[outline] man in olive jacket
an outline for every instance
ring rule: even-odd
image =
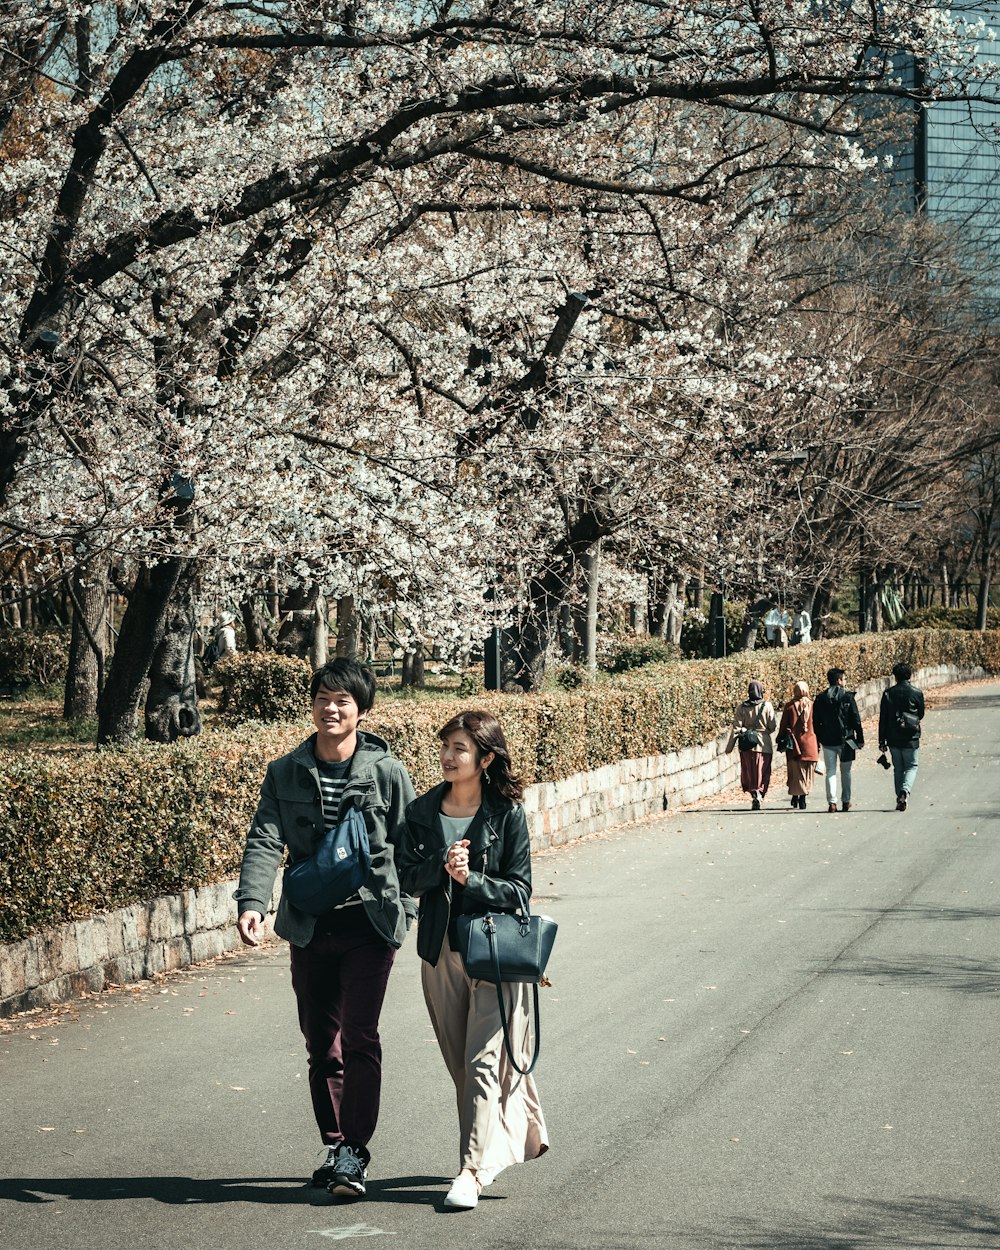
[[[341,1198],[362,1198],[370,1157],[368,1145],[377,1124],[381,1085],[381,1051],[378,1021],[393,960],[415,913],[415,901],[401,894],[395,860],[396,845],[414,792],[408,773],[381,738],[358,727],[374,700],[375,682],[372,672],[353,660],[335,659],[315,673],[311,682],[312,714],[317,732],[288,754],[269,764],[246,843],[237,892],[239,934],[245,945],[258,946],[279,866],[286,849],[291,863],[308,858],[352,804],[363,812],[371,850],[371,869],[366,883],[350,898],[318,917],[303,912],[282,895],[275,918],[274,931],[290,943],[292,983],[309,1060],[309,1082],[314,1114],[327,1155],[311,1179]]]

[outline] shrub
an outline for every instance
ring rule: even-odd
[[[69,636],[61,631],[5,628],[0,630],[0,682],[49,686],[64,680],[68,668]]]
[[[589,675],[583,666],[571,663],[567,663],[558,666],[554,673],[554,684],[562,690],[574,690],[583,686],[589,681]]]
[[[711,631],[709,617],[699,610],[687,609],[682,622],[680,648],[683,655],[688,658],[705,659],[711,657]],[[744,620],[748,606],[746,602],[725,600],[723,606],[726,623],[727,647],[731,648],[742,633]],[[762,620],[758,625],[756,640],[757,646],[763,646],[766,640]]]
[[[858,634],[858,626],[857,617],[849,613],[838,611],[830,611],[824,618],[824,638],[834,639]]]
[[[221,705],[229,716],[238,721],[275,721],[301,719],[307,707],[311,670],[306,661],[300,658],[272,653],[245,652],[227,656],[213,668],[213,676],[221,682],[223,689]]]
[[[642,638],[619,644],[610,655],[605,666],[610,673],[620,673],[654,663],[666,663],[681,660],[681,650],[678,645],[654,638]]]
[[[903,616],[896,629],[942,629],[975,630],[977,626],[977,608],[949,608],[941,606],[912,609]],[[1000,609],[989,608],[987,612],[987,628],[992,629],[1000,628]]]

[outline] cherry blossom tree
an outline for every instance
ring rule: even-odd
[[[557,613],[586,553],[605,535],[656,531],[656,517],[677,508],[663,534],[707,525],[699,499],[725,491],[724,457],[711,449],[764,416],[775,394],[823,384],[822,368],[783,347],[762,241],[794,200],[823,181],[858,178],[875,167],[861,146],[866,101],[958,98],[992,89],[962,19],[925,4],[844,5],[834,21],[812,4],[729,3],[678,10],[643,4],[416,4],[163,0],[130,6],[14,0],[0,42],[0,246],[6,278],[0,302],[0,501],[6,534],[41,551],[40,574],[116,579],[129,600],[100,700],[101,741],[128,739],[152,673],[146,730],[159,738],[196,732],[190,630],[198,588],[251,585],[264,569],[330,597],[356,596],[410,629],[467,638],[484,623],[484,588],[512,622],[518,681],[536,682]],[[905,87],[896,70],[902,55],[921,60],[920,87]]]

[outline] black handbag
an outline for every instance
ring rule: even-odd
[[[546,915],[531,915],[526,894],[520,886],[514,885],[519,899],[519,913],[495,912],[459,915],[457,922],[460,954],[468,977],[493,983],[496,988],[506,1050],[512,1064],[519,1073],[527,1076],[535,1068],[540,1052],[540,1028],[538,986],[546,967],[557,932],[557,922]],[[529,1067],[521,1068],[513,1051],[502,990],[503,982],[531,983],[533,987],[534,1017],[534,1047]]]
[[[737,740],[738,746],[741,751],[755,750],[761,743],[761,738],[758,729],[763,709],[763,702],[758,710],[752,727],[744,728],[739,732]]]

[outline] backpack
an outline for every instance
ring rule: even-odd
[[[294,906],[312,916],[322,916],[353,895],[367,881],[371,867],[371,852],[366,824],[360,808],[352,805],[337,823],[327,831],[314,854],[287,867],[284,872],[282,892]]]
[[[209,668],[219,660],[221,653],[221,642],[217,633],[216,635],[205,649],[202,656],[202,662],[204,667]]]

